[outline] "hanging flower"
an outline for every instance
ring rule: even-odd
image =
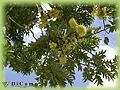
[[[72,17],[69,21],[69,24],[71,28],[74,28],[78,25],[75,19],[73,18]]]
[[[72,39],[72,43],[74,46],[77,42],[77,40],[74,36]]]
[[[41,28],[46,27],[48,25],[48,21],[40,21],[38,26]]]
[[[71,49],[73,45],[70,43],[69,42],[66,46],[66,49],[69,50]]]
[[[102,7],[104,8],[98,8],[98,12],[97,16],[101,19],[103,20],[106,15],[106,7]]]
[[[76,25],[76,32],[80,35],[78,36],[82,37],[86,35],[86,27],[82,25],[78,25],[77,27]]]
[[[67,35],[64,35],[63,37],[63,41],[67,41],[68,38]]]
[[[67,60],[64,54],[61,54],[60,59],[59,57],[59,62],[60,64],[64,64],[68,61]]]
[[[53,9],[48,12],[50,13],[48,13],[51,18],[53,17],[54,18],[60,18],[62,16],[60,15],[62,11],[57,9]]]
[[[97,5],[96,4],[93,8],[93,10],[91,14],[93,16],[97,16],[101,19],[103,20],[106,15],[106,7],[101,7]]]
[[[98,11],[97,8],[98,10],[98,5],[95,5],[93,8],[93,10],[91,14],[93,17],[97,15]]]
[[[48,16],[45,15],[41,17],[38,23],[38,27],[42,28],[47,26],[48,24]]]
[[[50,42],[49,44],[51,49],[55,49],[57,46],[57,44],[53,42]]]

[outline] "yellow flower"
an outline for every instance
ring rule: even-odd
[[[77,39],[74,37],[71,39],[73,40],[72,44],[76,44],[77,43]]]
[[[61,54],[60,59],[59,57],[59,62],[60,64],[64,64],[68,61],[67,60],[64,54]]]
[[[80,35],[78,36],[82,37],[86,35],[86,27],[82,25],[78,25],[77,27],[76,25],[76,32]]]
[[[48,25],[48,21],[40,21],[39,23],[39,27],[42,28],[47,26]]]
[[[66,41],[68,39],[67,35],[64,35],[63,37],[63,41]]]
[[[70,43],[69,42],[66,46],[66,49],[69,50],[72,48],[72,44]]]
[[[42,16],[44,17],[41,17],[38,23],[38,27],[42,28],[47,26],[48,24],[48,16],[44,15]]]
[[[96,5],[96,6],[93,7],[93,10],[91,14],[93,15],[91,16],[97,16],[101,19],[103,20],[106,15],[106,7],[101,8],[101,7]]]
[[[98,12],[97,16],[101,19],[103,20],[106,15],[106,7],[102,8],[98,8]]]
[[[72,17],[69,21],[69,24],[71,28],[74,28],[78,25],[75,19],[73,18]]]
[[[93,8],[93,10],[91,14],[92,16],[96,16],[98,12],[97,13],[98,5],[95,5]]]
[[[55,49],[57,46],[57,44],[53,42],[50,42],[49,44],[51,49]]]
[[[54,18],[60,18],[60,16],[61,10],[55,9],[53,9],[48,12],[50,13],[48,13],[51,18],[53,17]]]

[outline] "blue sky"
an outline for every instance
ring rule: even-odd
[[[20,81],[25,82],[36,82],[34,78],[35,78],[35,74],[33,73],[31,73],[31,74],[27,76],[23,76],[23,74],[19,73],[17,73],[11,70],[13,69],[6,67],[5,70],[5,81],[12,82],[22,82]],[[76,75],[75,73],[76,79],[74,82],[74,87],[88,86],[89,84],[89,82],[87,82],[83,83],[82,78],[82,73],[77,71],[76,69]],[[110,37],[109,38],[110,40],[109,47],[110,47],[114,49],[116,44],[115,45],[116,41],[115,33],[112,33],[108,36],[108,34],[105,34],[105,32],[102,33],[98,35],[104,38],[106,36]],[[102,21],[97,18],[99,17],[95,17],[95,20],[93,24],[91,25],[94,27],[103,26]],[[29,42],[34,41],[34,39],[31,35],[30,37],[27,36],[23,39],[27,42],[25,43],[31,43]],[[35,37],[39,37],[40,36],[40,32],[36,32],[38,33],[35,33]],[[105,46],[104,42],[103,44],[103,39],[100,43],[101,46]],[[107,21],[106,23],[108,23]]]

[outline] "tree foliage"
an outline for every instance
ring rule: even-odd
[[[98,52],[96,48],[99,48],[99,44],[102,38],[96,34],[103,32],[108,34],[113,32],[117,30],[115,26],[116,24],[117,16],[115,16],[116,8],[114,5],[100,5],[96,6],[92,5],[70,4],[72,5],[53,4],[49,4],[52,10],[46,10],[44,5],[40,4],[37,4],[33,6],[28,6],[24,5],[22,6],[14,5],[10,5],[6,6],[5,11],[6,16],[5,21],[5,34],[6,42],[5,47],[6,51],[5,60],[5,66],[9,65],[14,71],[22,73],[26,75],[33,72],[37,75],[36,79],[39,86],[43,87],[48,85],[52,87],[59,86],[65,87],[67,83],[73,85],[75,79],[75,68],[83,72],[83,81],[90,81],[95,83],[103,85],[103,81],[102,78],[105,78],[109,80],[114,80],[117,75],[117,56],[112,60],[105,60],[105,54],[106,50],[102,50]],[[91,27],[91,25],[94,21],[94,15],[98,16],[103,22],[104,28],[99,27],[97,28]],[[32,42],[25,46],[24,37],[25,35],[29,35],[31,32],[34,38],[35,38],[35,42]],[[32,30],[34,25],[37,25],[40,29],[41,35],[36,39]],[[109,41],[109,37],[105,37],[104,41],[108,46]],[[105,20],[109,20],[110,24],[105,24]]]

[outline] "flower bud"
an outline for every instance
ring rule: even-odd
[[[67,60],[64,54],[62,54],[59,59],[59,63],[61,64],[65,64]]]
[[[78,25],[77,27],[76,25],[76,32],[80,35],[78,36],[82,37],[86,35],[86,27],[82,25]]]
[[[50,42],[49,44],[51,49],[55,49],[57,46],[57,44],[53,42]]]
[[[69,21],[69,24],[71,28],[74,28],[78,25],[75,19],[73,18],[72,17]]]

